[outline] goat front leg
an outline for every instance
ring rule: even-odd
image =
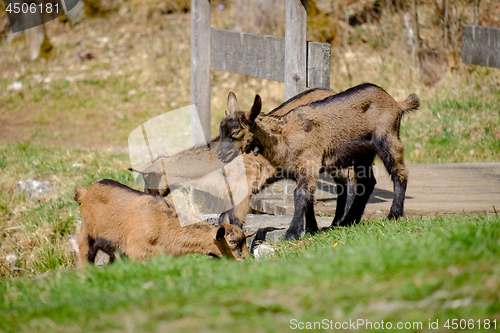
[[[226,224],[230,224],[235,225],[241,228],[243,228],[243,224],[241,220],[236,217],[235,212],[235,208],[234,208],[222,213],[219,217],[218,221],[218,225]]]
[[[304,217],[308,214],[310,226],[314,232],[318,229],[315,218],[311,220],[311,214],[314,215],[313,202],[313,194],[315,189],[317,176],[313,177],[309,176],[305,173],[299,173],[297,184],[297,187],[294,192],[294,214],[289,228],[284,235],[285,240],[292,240],[300,238],[304,230]]]
[[[306,222],[306,233],[313,234],[318,232],[319,230],[315,216],[314,209],[314,205],[313,200],[310,200],[306,208],[305,220]]]

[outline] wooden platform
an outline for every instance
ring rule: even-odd
[[[405,204],[405,212],[407,216],[433,216],[443,214],[462,213],[494,213],[495,209],[500,212],[500,162],[493,163],[451,164],[429,164],[407,165],[410,173]],[[377,185],[370,199],[365,211],[365,216],[385,216],[389,211],[392,201],[392,181],[382,165],[375,165],[375,176],[377,180]],[[252,208],[260,212],[275,215],[292,215],[294,210],[293,203],[284,203],[282,193],[278,190],[280,186],[271,191],[260,193],[252,198]],[[316,214],[324,213],[330,215],[334,215],[336,203],[335,187],[333,182],[323,177],[317,186],[322,189],[317,192],[315,208]],[[293,183],[292,190],[295,186]]]

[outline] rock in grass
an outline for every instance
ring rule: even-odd
[[[17,268],[16,266],[18,259],[17,255],[15,253],[11,253],[6,256],[6,261],[10,264],[11,268],[11,269],[15,270]]]
[[[110,259],[109,255],[104,252],[100,250],[98,250],[98,251],[95,258],[95,266],[99,267],[103,267],[108,265],[110,261]]]
[[[52,191],[54,187],[51,182],[34,179],[29,179],[25,180],[19,180],[16,186],[16,191],[21,193],[26,196],[30,200],[36,200],[48,194]]]
[[[220,214],[204,214],[201,216],[202,220],[203,220],[213,225],[217,226],[219,223],[219,218]]]
[[[275,253],[276,252],[274,248],[271,246],[267,244],[260,244],[255,248],[253,253],[256,259],[259,260],[265,257],[273,256]]]

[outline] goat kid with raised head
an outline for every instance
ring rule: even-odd
[[[274,166],[281,168],[287,177],[297,181],[297,187],[294,192],[295,211],[290,226],[285,235],[285,239],[298,239],[304,230],[304,216],[306,221],[306,228],[314,233],[318,229],[314,215],[313,196],[320,171],[334,172],[353,165],[357,182],[355,186],[356,195],[349,210],[341,220],[334,219],[332,226],[345,226],[359,221],[376,183],[372,168],[375,155],[380,156],[394,183],[394,196],[388,218],[398,218],[404,214],[404,202],[408,176],[408,172],[404,164],[403,152],[404,148],[399,136],[401,118],[405,112],[417,109],[419,105],[418,97],[412,93],[404,102],[397,102],[383,89],[373,84],[365,83],[342,92],[307,104],[302,104],[290,110],[281,106],[266,115],[261,115],[262,102],[260,96],[256,94],[252,109],[247,112],[240,111],[235,95],[231,91],[228,96],[229,114],[222,119],[220,126],[221,141],[218,148],[218,157],[223,161],[230,161],[230,157],[237,151],[251,152],[257,150]],[[296,96],[284,104],[308,98],[309,90]]]
[[[252,234],[246,234],[238,227],[233,225],[213,226],[205,222],[200,222],[184,227],[180,225],[176,212],[173,206],[162,198],[137,191],[117,182],[110,180],[103,180],[96,183],[88,190],[76,186],[74,199],[81,206],[82,218],[81,232],[77,240],[78,248],[78,266],[83,267],[87,261],[93,263],[98,250],[101,250],[109,255],[112,261],[116,248],[132,259],[144,258],[160,254],[178,256],[191,253],[199,253],[220,258],[225,257],[240,260],[250,256],[246,243],[246,238]]]
[[[212,161],[211,155],[215,155],[220,139],[219,135],[207,144],[188,149],[171,156],[159,156],[151,162],[141,168],[129,168],[129,170],[140,173],[144,181],[144,192],[155,195],[166,196],[177,187],[196,182],[196,188],[210,193],[222,195],[227,189],[223,174],[212,172],[224,166],[215,157]],[[234,188],[235,192],[245,190],[248,195],[240,202],[235,204],[234,208],[221,214],[219,220],[220,224],[226,223],[235,224],[242,228],[249,210],[251,195],[257,193],[267,186],[279,180],[284,178],[268,160],[256,152],[252,154],[244,154],[243,159],[247,181],[247,189]],[[307,95],[302,98],[293,99],[280,106],[282,112],[287,112],[299,106],[318,101],[335,94],[331,90],[319,89],[311,89]],[[335,218],[337,222],[344,216],[348,193],[346,186],[347,178],[341,171],[331,175],[337,183],[338,203]],[[225,165],[226,177],[236,179],[241,178],[241,169],[229,163]],[[240,152],[234,150],[232,156],[226,156],[226,161],[233,160]],[[229,109],[233,105],[228,105]]]

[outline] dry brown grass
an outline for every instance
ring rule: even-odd
[[[23,38],[1,45],[0,60],[0,102],[5,110],[0,116],[2,139],[13,140],[26,139],[75,146],[125,146],[128,133],[140,123],[171,110],[190,104],[190,14],[186,13],[167,14],[165,1],[127,1],[103,0],[104,7],[112,10],[107,18],[87,19],[72,28],[57,20],[47,24],[47,31],[55,50],[50,58],[30,63],[26,61]],[[419,7],[421,36],[426,47],[439,50],[447,61],[437,86],[429,89],[422,84],[418,64],[412,59],[401,12],[383,7],[380,20],[353,27],[347,24],[346,18],[370,5],[374,1],[337,2],[317,1],[319,15],[328,15],[329,19],[323,23],[335,33],[333,40],[331,81],[333,90],[340,91],[362,82],[372,82],[381,86],[400,99],[412,92],[418,92],[423,98],[448,91],[460,90],[475,93],[477,83],[483,80],[457,59],[459,49],[445,50],[441,47],[442,31],[433,1],[424,0]],[[216,134],[218,123],[224,109],[227,92],[233,89],[241,98],[242,107],[250,106],[255,92],[262,94],[265,109],[270,110],[283,101],[284,84],[227,73],[213,71],[211,96],[212,120],[212,135]],[[232,5],[223,10],[217,8],[218,1],[212,1],[212,26],[230,28],[234,27],[234,11]],[[500,8],[491,0],[481,1],[480,13],[485,22],[495,22],[491,18]],[[470,23],[473,19],[471,7],[457,1],[457,12],[454,17],[464,23]],[[497,87],[498,70],[491,70],[490,77],[485,84],[491,88]],[[21,81],[24,87],[21,93],[5,90],[14,81]],[[166,1],[181,7],[181,2]],[[318,30],[309,28],[309,33],[313,35]]]

